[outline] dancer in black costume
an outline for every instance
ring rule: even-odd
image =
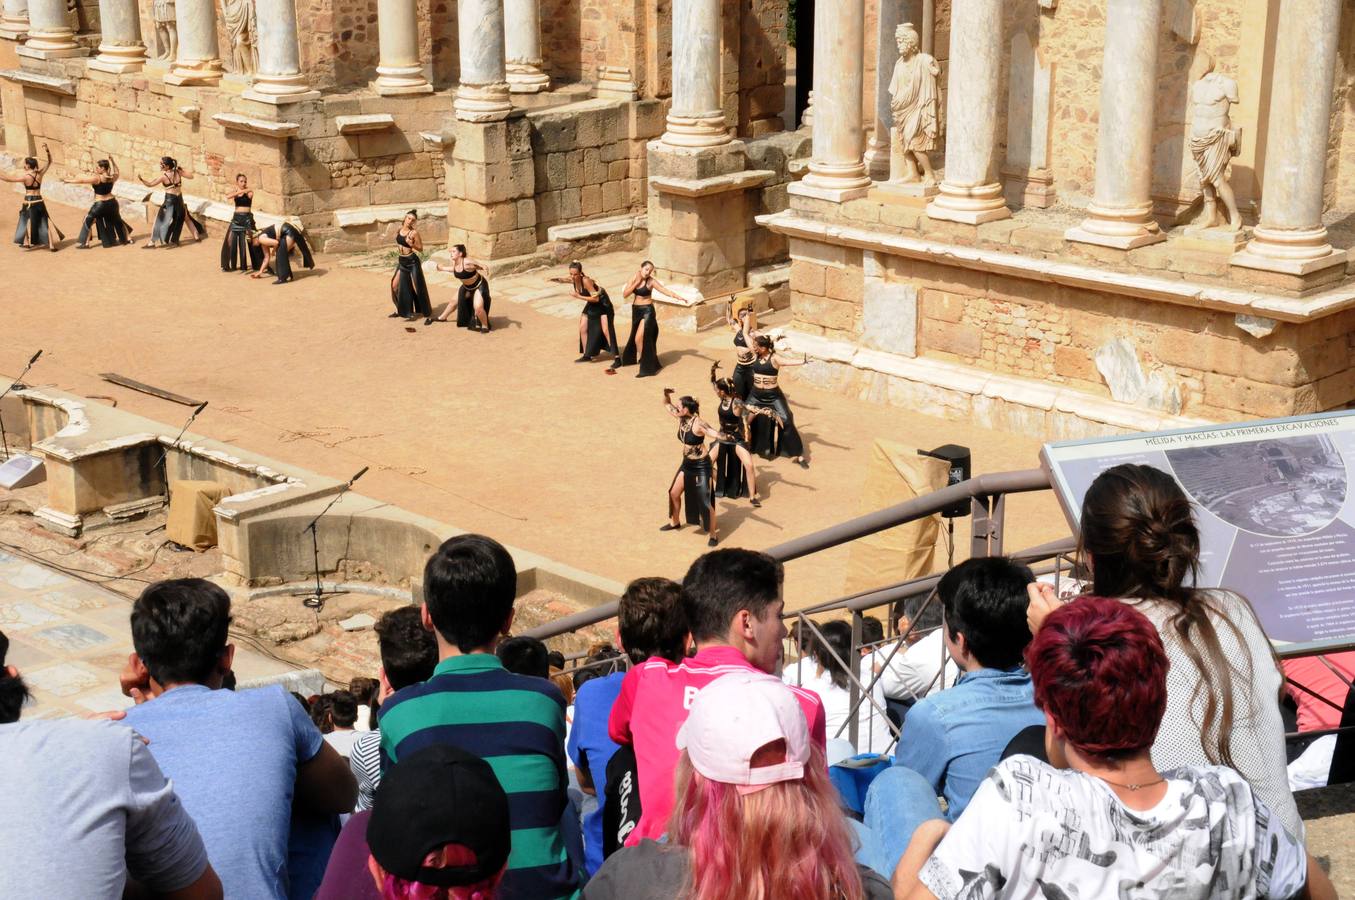
[[[457,243],[451,250],[452,265],[448,266],[438,263],[437,270],[450,272],[457,278],[459,285],[456,307],[456,327],[487,333],[491,330],[489,315],[491,300],[486,266],[478,261],[468,257],[466,247]],[[439,318],[426,318],[425,325],[447,321],[453,307],[450,303]]]
[[[722,438],[712,450],[715,461],[715,495],[733,500],[748,495],[752,506],[761,507],[757,489],[755,458],[750,449],[750,424],[755,417],[764,417],[779,422],[773,409],[750,407],[737,397],[732,379],[716,377],[721,363],[712,363],[710,378],[719,399],[718,416]]]
[[[45,142],[43,148],[47,162],[40,167],[35,157],[25,157],[23,172],[13,175],[0,173],[0,180],[23,184],[25,191],[15,233],[14,242],[28,251],[44,245],[54,253],[58,248],[57,243],[64,239],[64,235],[50,219],[41,192],[42,178],[51,166],[53,156]]]
[[[808,468],[808,462],[804,456],[803,443],[796,427],[785,396],[779,386],[778,373],[781,368],[803,365],[809,361],[807,354],[801,360],[792,360],[777,352],[771,337],[759,334],[754,339],[755,361],[752,366],[753,389],[746,403],[751,410],[768,409],[776,414],[773,420],[759,419],[751,424],[751,450],[769,459],[779,456],[788,456],[804,468]]]
[[[391,282],[391,296],[396,309],[389,317],[411,320],[419,316],[432,317],[431,302],[422,269],[422,260],[420,254],[424,246],[417,230],[417,212],[412,210],[405,215],[395,239],[398,255],[397,266]]]
[[[221,267],[223,271],[234,271],[249,272],[251,268],[251,235],[257,230],[255,220],[252,212],[253,190],[248,187],[247,177],[242,173],[236,175],[234,191],[227,195],[225,199],[234,202],[234,214],[223,240],[221,255]]]
[[[605,350],[611,352],[614,357],[619,358],[620,352],[614,328],[614,307],[605,289],[598,286],[594,280],[585,274],[582,263],[575,261],[569,264],[569,277],[551,280],[572,285],[572,296],[585,304],[579,320],[579,347],[581,355],[575,362],[582,363],[591,362],[597,354]],[[615,373],[615,368],[608,368],[608,373]]]
[[[662,367],[657,354],[658,321],[653,301],[653,293],[658,292],[680,302],[684,299],[669,290],[654,278],[654,264],[646,259],[641,265],[639,270],[627,283],[623,291],[623,297],[633,297],[631,332],[621,356],[613,361],[611,368],[640,364],[636,378],[655,375]]]
[[[745,402],[751,393],[753,385],[752,365],[757,359],[750,342],[755,338],[757,325],[756,314],[750,301],[740,305],[732,301],[727,321],[735,333],[733,338],[736,354],[736,365],[732,378],[734,396]]]
[[[683,446],[683,457],[681,465],[671,484],[668,496],[670,521],[661,527],[660,531],[676,531],[683,527],[682,515],[685,499],[685,522],[705,528],[708,535],[708,547],[718,545],[718,526],[713,485],[711,457],[705,446],[706,437],[719,438],[719,433],[699,417],[699,402],[690,396],[683,396],[675,405],[672,399],[673,389],[667,387],[664,391],[664,405],[668,412],[679,421],[678,438]]]
[[[76,247],[80,249],[87,249],[90,232],[93,227],[102,246],[108,248],[117,245],[126,245],[130,243],[131,227],[121,218],[118,200],[112,196],[113,187],[121,175],[115,160],[111,158],[97,161],[95,171],[84,177],[63,180],[69,184],[89,184],[96,195],[78,235]]]
[[[138,177],[139,181],[148,188],[165,187],[165,198],[154,222],[150,240],[142,249],[152,249],[158,247],[178,246],[183,228],[187,224],[196,241],[200,241],[206,237],[206,228],[188,212],[182,194],[182,181],[194,177],[181,169],[174,158],[166,156],[161,158],[161,171],[158,178],[149,180]]]
[[[303,234],[290,223],[283,223],[280,228],[271,225],[249,235],[249,248],[251,260],[256,270],[251,277],[262,278],[269,269],[276,275],[273,284],[282,284],[295,279],[290,262],[290,250],[297,249],[301,253],[303,265],[308,269],[314,269],[314,259]]]

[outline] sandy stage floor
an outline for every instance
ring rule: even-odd
[[[218,270],[220,222],[204,244],[169,250],[75,248],[71,239],[59,253],[25,252],[10,244],[19,199],[5,194],[0,205],[0,309],[0,371],[14,374],[38,347],[46,353],[28,380],[85,395],[115,397],[120,407],[166,423],[182,422],[187,408],[103,382],[97,373],[115,372],[211,403],[193,430],[340,479],[371,465],[360,492],[618,580],[656,573],[679,577],[706,542],[690,528],[676,535],[658,533],[666,512],[664,492],[680,460],[674,423],[659,406],[663,386],[715,402],[706,377],[712,359],[732,369],[732,350],[724,331],[659,337],[665,371],[650,380],[604,373],[605,364],[575,365],[577,303],[552,292],[542,273],[492,280],[494,333],[486,335],[389,319],[388,274],[344,267],[336,257],[320,256],[318,269],[283,287]],[[855,515],[873,438],[881,437],[920,448],[955,442],[973,448],[976,473],[1035,467],[1039,435],[1003,434],[846,398],[798,384],[789,376],[785,387],[813,460],[808,472],[783,459],[763,466],[764,507],[720,500],[721,531],[726,545],[765,547]],[[1007,546],[1017,549],[1066,534],[1066,526],[1050,493],[1011,502]],[[840,551],[790,565],[786,594],[795,605],[840,595],[847,554]],[[599,278],[619,302],[622,275],[636,260],[613,258],[598,262]],[[52,212],[68,236],[77,231],[84,211],[52,205]],[[433,284],[435,308],[452,298],[451,288]],[[629,329],[629,312],[618,316],[618,330]]]

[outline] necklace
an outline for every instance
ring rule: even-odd
[[[1122,784],[1111,780],[1096,774],[1097,778],[1110,785],[1131,791],[1137,791],[1141,789],[1159,784],[1165,783],[1166,779],[1162,777],[1150,782]]]

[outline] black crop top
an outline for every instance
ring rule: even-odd
[[[638,297],[649,298],[651,297],[653,292],[651,288],[646,285],[642,284],[634,288],[634,295]]]
[[[401,233],[396,234],[395,241],[399,247],[409,248],[410,246],[405,236]]]
[[[467,281],[475,279],[478,275],[478,271],[458,270],[453,269],[453,273],[456,278]]]
[[[240,194],[235,199],[235,203],[237,207],[241,207],[252,208],[252,194]]]
[[[110,196],[113,186],[113,181],[101,181],[93,183],[92,187],[95,195],[102,196]]]

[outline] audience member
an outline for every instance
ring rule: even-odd
[[[18,721],[24,704],[30,699],[30,694],[16,667],[6,664],[9,646],[9,638],[0,631],[0,724],[9,724]]]
[[[379,719],[382,755],[388,766],[428,746],[453,745],[490,761],[510,799],[513,851],[502,885],[502,895],[509,900],[546,900],[573,895],[579,877],[568,854],[561,827],[565,806],[564,702],[557,688],[547,680],[508,672],[494,652],[498,639],[512,628],[517,577],[512,558],[502,546],[486,536],[467,534],[448,539],[429,560],[424,571],[425,601],[421,610],[423,625],[435,632],[440,660],[430,680],[405,687],[384,702]]]
[[[575,701],[575,686],[572,676],[564,671],[566,661],[562,652],[557,650],[550,650],[548,656],[548,676],[560,690],[563,698],[568,706],[572,706]]]
[[[942,633],[948,650],[963,673],[954,687],[930,695],[912,707],[903,728],[893,766],[870,785],[865,804],[866,838],[861,857],[883,876],[891,874],[916,825],[942,814],[936,796],[943,794],[947,804],[946,819],[955,820],[1012,738],[1024,728],[1044,721],[1034,704],[1030,675],[1022,666],[1022,654],[1031,638],[1026,626],[1026,585],[1034,580],[1030,569],[1003,557],[974,558],[958,564],[943,576],[937,588],[943,611]]]
[[[323,693],[313,697],[307,706],[309,716],[322,735],[326,735],[333,730],[333,724],[331,713],[333,702],[333,695],[329,693]]]
[[[1221,765],[1238,770],[1290,832],[1301,839],[1304,830],[1288,782],[1283,726],[1278,703],[1282,677],[1267,636],[1249,603],[1234,591],[1193,589],[1199,572],[1200,539],[1189,498],[1170,475],[1147,465],[1118,465],[1098,475],[1082,502],[1079,558],[1092,577],[1092,594],[1129,601],[1157,627],[1170,661],[1167,707],[1152,758],[1160,766]],[[1031,589],[1030,624],[1033,630],[1058,603],[1048,585]]]
[[[353,743],[358,733],[354,728],[358,717],[358,705],[355,697],[349,691],[337,691],[329,694],[328,721],[330,728],[324,735],[325,741],[347,760],[350,756]]]
[[[1187,766],[1160,772],[1151,755],[1169,702],[1168,658],[1154,624],[1129,605],[1110,599],[1083,597],[1049,614],[1026,654],[1037,700],[1046,720],[1046,753],[1052,765],[1027,756],[1014,756],[995,766],[958,820],[929,822],[918,829],[893,879],[899,898],[1080,897],[1336,897],[1328,879],[1236,770],[1217,766]]]
[[[646,839],[611,856],[584,890],[585,900],[670,900],[676,896],[696,900],[883,900],[892,896],[888,885],[874,873],[859,868],[852,858],[851,834],[828,776],[821,749],[812,743],[799,698],[786,686],[745,667],[718,678],[698,692],[675,740],[681,753],[676,770],[676,800],[665,844]]]
[[[675,663],[683,658],[687,635],[680,585],[664,578],[642,578],[631,582],[619,600],[617,617],[618,641],[625,650],[632,666],[641,665],[653,657]],[[574,721],[567,746],[568,754],[576,769],[581,790],[595,796],[600,786],[605,788],[607,767],[618,747],[607,732],[610,713],[620,691],[625,671],[616,672],[585,681],[576,694]],[[604,811],[600,805],[584,814],[583,822],[586,870],[591,875],[601,866],[604,855],[603,823]]]
[[[885,697],[901,705],[900,716],[905,719],[907,710],[918,701],[932,693],[953,686],[958,679],[960,673],[947,649],[942,629],[938,627],[928,631],[908,630],[912,622],[904,615],[898,622],[899,633],[909,632],[904,644],[891,654],[892,646],[881,646],[872,657],[872,667],[880,676],[879,682]]]
[[[488,762],[449,745],[432,745],[409,755],[391,768],[379,788],[373,809],[353,816],[341,835],[315,900],[494,900],[509,859],[511,838],[509,800]]]
[[[361,733],[369,732],[375,727],[376,709],[379,705],[380,684],[378,680],[370,677],[358,676],[350,680],[349,691],[357,699],[358,709],[355,730]]]
[[[123,690],[140,702],[126,713],[126,723],[149,740],[150,749],[197,825],[227,893],[231,897],[280,898],[288,897],[288,835],[294,798],[299,810],[325,816],[351,811],[357,788],[346,763],[325,741],[293,699],[278,685],[236,692],[217,690],[231,664],[235,648],[227,642],[231,600],[223,589],[202,579],[179,579],[151,584],[134,603],[130,617],[134,651],[122,679]]]
[[[854,752],[885,754],[894,742],[894,735],[883,712],[885,697],[877,683],[871,691],[867,700],[862,689],[871,682],[869,677],[862,679],[859,671],[860,655],[851,653],[851,624],[845,621],[835,620],[818,625],[822,638],[816,637],[811,653],[815,666],[811,680],[804,685],[817,693],[824,706],[827,738],[850,741],[849,722],[852,718],[851,679],[856,677],[860,683],[858,694],[860,705],[856,708],[857,738],[854,744]],[[849,669],[844,664],[856,663],[856,667]]]
[[[425,681],[431,677],[438,662],[438,646],[432,632],[423,627],[419,607],[407,606],[391,610],[382,615],[374,627],[381,663],[378,680],[380,687],[376,702],[377,707],[399,689]],[[354,737],[349,760],[358,788],[356,811],[369,810],[381,778],[380,749],[381,736],[378,728]]]
[[[623,664],[624,655],[611,645],[594,645],[585,660],[584,665],[577,667],[572,674],[572,680],[576,693],[576,703],[578,691],[587,681],[625,672],[627,667]]]
[[[505,670],[511,673],[547,679],[550,675],[549,651],[544,643],[537,638],[522,636],[506,637],[499,642],[495,651]]]
[[[637,761],[642,812],[639,825],[627,838],[628,845],[663,836],[673,804],[673,774],[679,757],[674,740],[698,691],[720,676],[736,670],[757,670],[774,678],[781,668],[782,642],[788,633],[782,620],[783,565],[768,555],[743,549],[722,549],[700,556],[688,570],[682,586],[683,607],[697,654],[676,665],[654,658],[628,672],[610,716],[609,733],[617,743],[632,745]],[[821,750],[825,743],[824,707],[814,692],[792,687],[802,706],[812,739]]]

